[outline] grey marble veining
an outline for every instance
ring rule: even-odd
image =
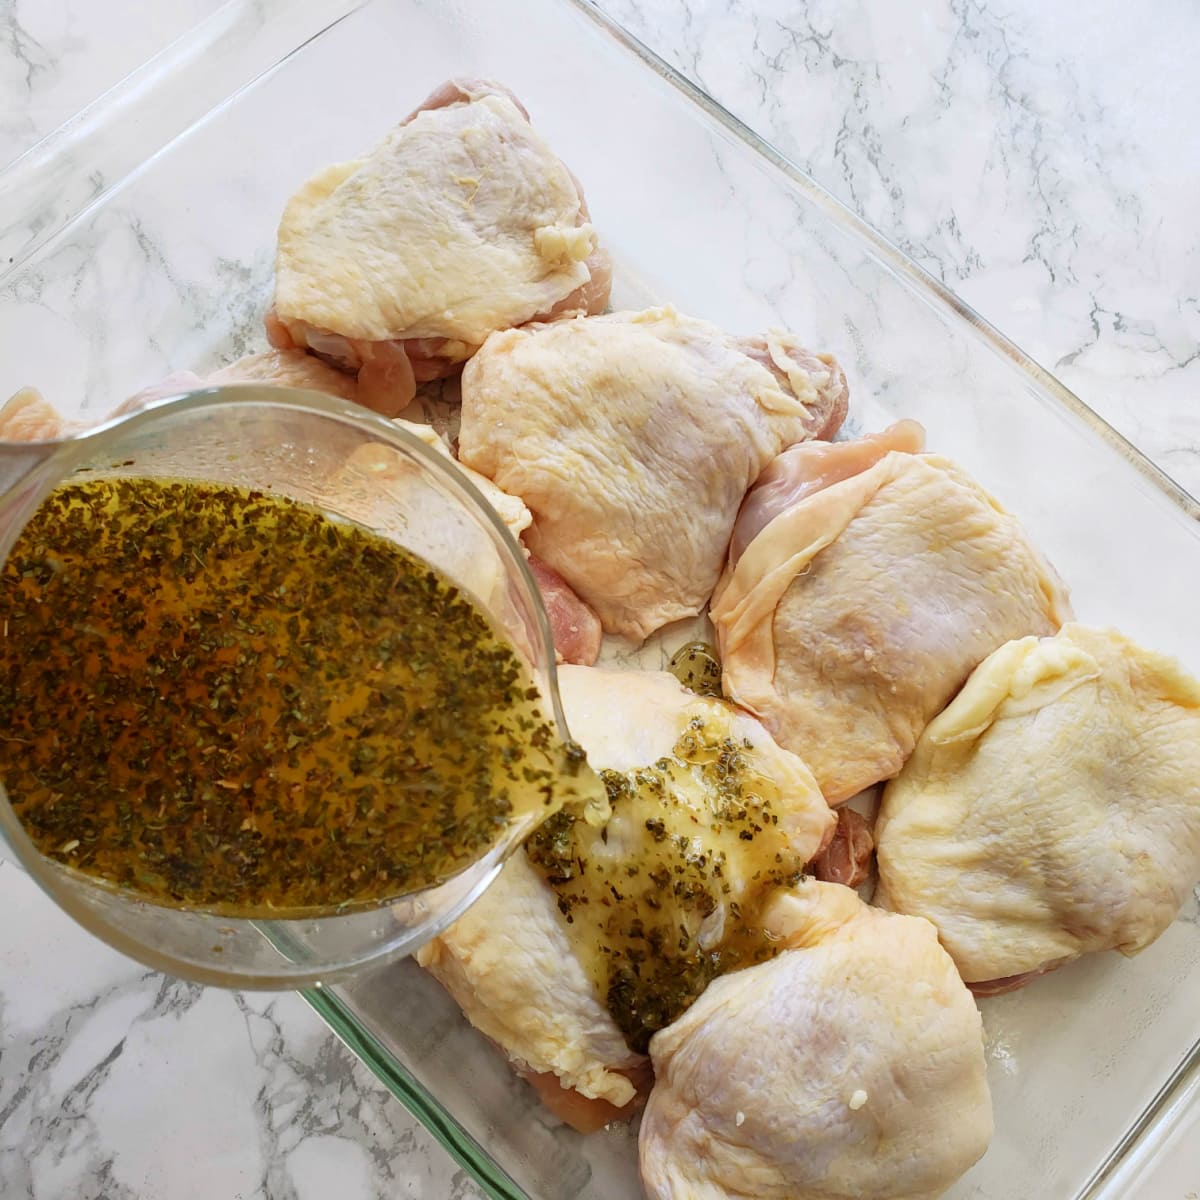
[[[223,0],[172,0],[168,3],[139,6],[122,17],[120,7],[110,3],[89,3],[85,0],[0,0],[0,164],[7,162],[63,123],[171,42],[217,10]]]
[[[1200,254],[1194,228],[1200,189],[1200,143],[1190,125],[1200,106],[1200,84],[1186,57],[1200,39],[1200,16],[1192,6],[1161,0],[1139,10],[1104,0],[1086,18],[1024,0],[1000,8],[961,0],[897,7],[862,2],[605,0],[604,7],[976,307],[983,315],[1057,374],[1193,491],[1200,491]],[[475,1186],[296,997],[229,994],[165,980],[108,950],[69,922],[14,867],[0,867],[0,1196],[168,1200],[233,1196],[308,1200],[381,1196],[475,1198]],[[0,161],[18,153],[218,6],[214,0],[185,0],[137,9],[80,0],[0,0]],[[158,231],[133,223],[123,232],[132,261],[155,262],[165,310],[182,299],[203,324],[231,302],[255,306],[265,270],[263,230],[231,229],[207,291],[189,292],[186,269],[163,257]],[[147,345],[145,371],[170,369],[188,330],[164,325]],[[749,244],[765,282],[773,283],[771,253],[789,217]],[[48,379],[63,390],[97,384],[47,364]]]
[[[607,0],[603,7],[639,38],[780,149],[1049,369],[1189,490],[1200,494],[1200,248],[1194,216],[1200,203],[1200,144],[1192,118],[1200,108],[1200,83],[1190,55],[1200,36],[1200,14],[1193,6],[1164,1],[1135,7],[1108,0],[1081,10],[1074,6],[946,0],[918,5],[877,5],[862,0],[664,1],[652,4]]]
[[[0,902],[6,915],[0,993],[0,1196],[122,1200],[231,1197],[320,1200],[335,1194],[348,1200],[378,1196],[467,1198],[476,1194],[467,1178],[295,995],[238,994],[197,987],[145,970],[100,944],[62,915],[11,865],[0,866]]]

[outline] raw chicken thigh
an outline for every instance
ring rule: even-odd
[[[491,332],[539,320],[601,311],[607,302],[611,275],[607,256],[599,249],[579,184],[530,125],[526,112],[507,90],[486,81],[464,80],[444,84],[365,158],[326,168],[309,180],[288,203],[279,228],[274,308],[266,323],[274,346],[306,348],[359,375],[363,403],[393,416],[412,398],[416,382],[454,373]],[[396,407],[384,408],[383,397],[394,397]]]
[[[135,411],[154,401],[199,388],[234,383],[261,383],[315,390],[351,401],[358,401],[358,388],[354,378],[301,351],[284,349],[244,356],[204,377],[189,371],[175,372],[136,393],[115,410],[113,416]]]
[[[769,919],[787,948],[771,961],[717,979],[681,1019],[655,1036],[650,1046],[656,1079],[639,1132],[642,1181],[651,1200],[933,1200],[985,1153],[993,1129],[981,1021],[974,1002],[929,923],[869,908],[849,888],[809,880],[777,900]]]
[[[22,388],[12,395],[0,409],[0,441],[11,442],[27,442],[50,441],[80,431],[83,427],[79,423],[66,420],[35,388]]]
[[[739,506],[747,489],[782,447],[807,438],[832,435],[846,414],[846,380],[836,362],[801,351],[786,333],[757,339],[731,337],[712,325],[665,308],[556,323],[492,335],[463,372],[459,458],[526,502],[535,518],[525,540],[534,554],[555,570],[598,614],[605,630],[641,640],[666,623],[701,612],[717,580]]]
[[[514,855],[482,897],[443,935],[417,952],[418,961],[440,981],[476,1028],[504,1049],[522,1073],[555,1075],[562,1090],[572,1090],[620,1109],[633,1102],[637,1089],[631,1078],[645,1057],[630,1050],[573,949],[554,894],[523,854]]]
[[[1087,952],[1114,948],[1133,955],[1166,929],[1200,875],[1200,685],[1168,658],[1143,649],[1118,633],[1070,624],[1052,639],[1025,638],[1003,646],[981,664],[949,707],[928,725],[906,767],[886,789],[877,826],[880,879],[878,904],[931,919],[965,980],[998,992]]]
[[[1053,633],[1070,613],[1065,589],[1014,519],[951,460],[921,452],[921,428],[907,421],[877,436],[844,443],[811,443],[788,449],[771,465],[745,503],[733,535],[730,560],[710,609],[724,665],[724,689],[732,699],[760,717],[780,742],[806,759],[831,805],[899,771],[925,725],[949,700],[984,656],[1015,636]]]
[[[353,379],[311,356],[298,351],[277,349],[246,356],[209,374],[203,382],[207,386],[235,383],[264,383],[290,387],[311,389],[352,401],[358,401],[358,390]]]
[[[204,387],[235,383],[260,383],[311,389],[352,401],[359,399],[355,379],[303,352],[294,350],[271,350],[241,358],[205,376],[187,370],[174,372],[133,394],[100,420],[133,413],[154,402]],[[35,389],[27,388],[16,393],[0,411],[0,436],[12,440],[35,440],[21,435],[37,430],[40,437],[51,437],[82,430],[87,423],[65,420]]]
[[[727,886],[709,910],[663,892],[659,907],[678,942],[681,923],[692,922],[688,942],[704,939],[714,953],[734,925],[738,899],[749,909],[757,883],[750,876],[771,874],[778,856],[791,855],[799,866],[819,852],[835,822],[802,762],[777,746],[759,724],[721,701],[690,695],[667,673],[614,671],[569,666],[560,669],[562,698],[569,726],[614,795],[622,780],[648,779],[656,764],[676,754],[681,738],[697,738],[699,725],[726,727],[749,763],[760,795],[746,795],[743,806],[758,814],[769,786],[778,794],[769,828],[744,841],[736,813],[728,814],[725,834],[713,830],[703,814],[726,801],[708,773],[678,778],[665,799],[657,794],[651,817],[628,798],[616,797],[609,820],[577,839],[591,860],[588,866],[620,924],[625,921],[616,890],[631,896],[655,868],[646,864],[647,848],[673,850],[675,827],[689,830],[691,861],[707,861],[714,867],[734,842],[716,876]],[[592,915],[569,903],[573,886],[587,889],[585,869],[566,887],[552,885],[542,864],[547,846],[543,840],[541,857],[519,853],[506,864],[497,882],[449,930],[419,953],[419,959],[447,988],[475,1026],[499,1044],[526,1073],[555,1075],[562,1087],[622,1108],[634,1099],[636,1087],[627,1074],[645,1060],[629,1048],[626,1031],[614,1015],[603,982],[609,963],[596,944]],[[648,933],[653,931],[655,912],[641,910]],[[569,843],[569,829],[560,824],[554,838]]]

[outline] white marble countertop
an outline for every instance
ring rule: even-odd
[[[1195,229],[1200,190],[1200,78],[1191,61],[1200,38],[1200,10],[1182,0],[1150,0],[1144,7],[1099,0],[1087,11],[1023,0],[996,6],[971,0],[935,0],[896,8],[847,0],[603,0],[609,11],[931,271],[1069,386],[1194,494],[1200,494],[1200,251]],[[236,995],[167,980],[114,953],[75,927],[10,864],[0,867],[0,1196],[184,1200],[223,1197],[356,1200],[376,1196],[474,1197],[475,1186],[295,996]],[[8,0],[0,5],[0,163],[14,157],[218,6],[215,0],[179,0],[133,7],[79,0]],[[1200,1190],[1200,1157],[1189,1143],[1142,1194],[1172,1200]]]

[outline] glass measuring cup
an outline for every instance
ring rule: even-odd
[[[70,478],[122,475],[189,480],[258,489],[315,506],[331,516],[354,521],[410,550],[468,593],[528,666],[565,748],[570,742],[557,689],[553,643],[541,599],[518,544],[475,487],[447,457],[407,430],[351,403],[310,391],[257,385],[241,385],[193,391],[71,438],[35,443],[0,443],[0,562],[6,561],[23,527],[54,487]],[[243,987],[290,987],[329,981],[410,951],[445,928],[484,890],[537,819],[532,816],[512,820],[489,852],[446,881],[374,908],[276,920],[251,919],[156,904],[135,892],[117,888],[39,853],[9,803],[0,779],[0,830],[12,854],[61,907],[102,940],[153,967],[206,983]],[[564,780],[574,769],[564,754]]]

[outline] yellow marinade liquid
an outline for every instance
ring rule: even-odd
[[[603,792],[577,748],[561,742],[525,665],[468,596],[423,561],[376,534],[282,497],[213,484],[134,477],[68,481],[49,496],[22,533],[0,576],[0,777],[18,817],[42,854],[155,902],[243,916],[287,916],[371,906],[444,880],[481,857],[522,814],[550,815],[566,800]]]
[[[525,843],[528,860],[555,892],[573,951],[588,972],[598,994],[632,1049],[646,1053],[652,1035],[678,1018],[716,976],[771,958],[781,946],[760,924],[760,909],[778,891],[803,876],[805,865],[780,819],[780,795],[751,744],[733,735],[728,707],[711,701],[691,720],[668,756],[632,771],[601,770],[610,805],[609,820],[599,825],[583,820],[573,805],[561,810],[539,827]]]

